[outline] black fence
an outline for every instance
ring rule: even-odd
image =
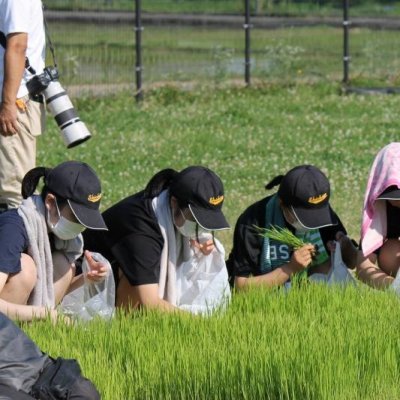
[[[261,82],[292,82],[345,81],[354,86],[368,86],[391,87],[400,86],[400,1],[391,1],[389,5],[378,2],[352,2],[346,24],[343,25],[343,2],[305,2],[249,0],[134,0],[74,1],[70,0],[46,1],[46,13],[59,61],[63,83],[74,93],[101,93],[126,89],[140,96],[143,91],[137,89],[137,84],[145,86],[175,82],[190,86],[204,83],[217,85],[226,83],[245,84]],[[141,11],[141,19],[135,12],[139,4]],[[349,52],[343,60],[344,47]],[[346,28],[348,41],[344,44]]]

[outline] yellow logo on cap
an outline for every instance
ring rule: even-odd
[[[101,199],[102,195],[101,193],[97,194],[90,194],[88,197],[88,201],[93,202],[93,203],[97,202]]]
[[[217,197],[212,197],[209,199],[209,203],[213,205],[217,205],[221,203],[224,199],[224,196],[222,195]]]
[[[309,203],[314,204],[318,204],[325,200],[328,196],[327,192],[318,196],[310,197],[308,200]]]

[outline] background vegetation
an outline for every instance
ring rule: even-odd
[[[323,16],[337,16],[342,14],[341,8],[343,4],[339,1],[333,0],[250,0],[251,9],[253,14],[262,15],[297,16],[316,15]],[[190,13],[205,13],[236,14],[243,13],[244,7],[244,0],[142,0],[142,7],[145,12]],[[51,9],[70,10],[112,10],[114,11],[123,10],[134,11],[134,1],[130,0],[45,0],[44,2],[47,8]],[[351,2],[352,11],[354,15],[387,16],[396,16],[400,14],[400,4],[398,0],[356,0]]]
[[[185,27],[178,24],[172,27],[148,26],[143,33],[143,84],[171,81],[189,82],[197,81],[221,83],[232,79],[242,82],[244,73],[244,33],[240,26],[236,29],[226,29],[207,27]],[[50,23],[50,29],[55,46],[63,85],[78,87],[82,90],[102,84],[103,90],[115,90],[116,85],[128,88],[135,85],[135,50],[133,27],[126,24],[58,23]],[[252,32],[251,69],[252,77],[262,82],[339,82],[343,76],[342,48],[343,36],[342,29],[323,26],[268,30],[255,28]],[[350,45],[351,62],[350,67],[352,85],[400,86],[400,47],[395,45],[398,41],[399,31],[375,30],[356,28],[351,30]]]

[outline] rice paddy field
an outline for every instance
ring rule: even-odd
[[[96,322],[83,326],[53,325],[46,321],[22,325],[28,334],[47,352],[55,356],[73,357],[79,360],[85,374],[96,383],[105,400],[164,399],[398,399],[400,395],[398,380],[400,364],[400,299],[391,292],[379,292],[365,287],[333,288],[309,284],[286,292],[282,290],[255,290],[245,294],[235,294],[228,311],[205,318],[182,315],[163,315],[153,312],[118,314],[111,323]],[[332,189],[331,203],[352,237],[358,241],[363,197],[369,169],[375,155],[381,147],[398,139],[400,127],[398,115],[400,97],[392,95],[358,96],[342,96],[339,84],[323,82],[287,83],[262,84],[249,89],[200,84],[192,91],[184,91],[172,85],[146,92],[145,101],[137,107],[130,92],[99,98],[80,98],[74,100],[80,115],[94,135],[90,141],[74,149],[65,150],[53,119],[49,115],[47,131],[39,140],[38,165],[52,166],[66,159],[80,159],[95,167],[102,180],[104,196],[102,202],[103,210],[123,197],[141,189],[155,172],[166,167],[181,169],[188,165],[203,164],[217,171],[225,185],[225,214],[232,225],[247,206],[266,195],[264,185],[271,178],[299,164],[312,163],[328,174]],[[219,235],[228,254],[232,244],[232,230]]]
[[[241,23],[236,29],[205,27],[186,27],[178,25],[172,26],[145,26],[142,43],[143,75],[144,85],[171,81],[188,82],[199,81],[218,84],[231,80],[243,81],[244,71],[244,34]],[[273,30],[259,29],[255,26],[251,33],[251,72],[253,79],[265,83],[310,82],[339,82],[343,76],[342,48],[343,38],[342,29],[324,26],[278,29]],[[96,85],[109,86],[115,85],[133,88],[135,80],[135,42],[133,26],[121,24],[59,23],[50,23],[50,29],[55,46],[63,84],[72,87],[81,92]],[[398,31],[352,28],[350,39],[350,76],[352,85],[400,86],[400,52]]]
[[[244,7],[244,0],[141,0],[143,11],[148,12],[189,13],[207,13],[236,14],[243,13]],[[289,0],[281,1],[251,0],[250,5],[252,12],[259,15],[319,15],[323,16],[332,15],[341,15],[341,3],[332,1],[295,1]],[[134,2],[129,0],[46,0],[46,7],[53,9],[66,10],[110,10],[114,11],[125,10],[130,11],[134,9]],[[400,9],[398,0],[389,0],[385,1],[355,1],[352,5],[352,10],[356,15],[391,16],[395,16],[400,14]]]

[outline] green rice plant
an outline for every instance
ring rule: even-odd
[[[273,226],[270,228],[263,228],[256,226],[253,227],[258,231],[260,236],[268,238],[285,244],[294,249],[300,248],[306,245],[304,241],[297,237],[287,228]]]
[[[367,288],[337,287],[312,284],[288,291],[251,289],[244,294],[235,294],[228,310],[208,318],[195,317],[190,315],[167,315],[149,311],[135,314],[119,313],[111,323],[97,321],[85,326],[52,325],[50,321],[23,325],[24,329],[48,354],[78,359],[86,376],[95,382],[104,400],[162,399],[299,399],[331,400],[336,399],[396,399],[400,397],[398,378],[400,370],[400,309],[399,299],[392,293],[378,292]]]

